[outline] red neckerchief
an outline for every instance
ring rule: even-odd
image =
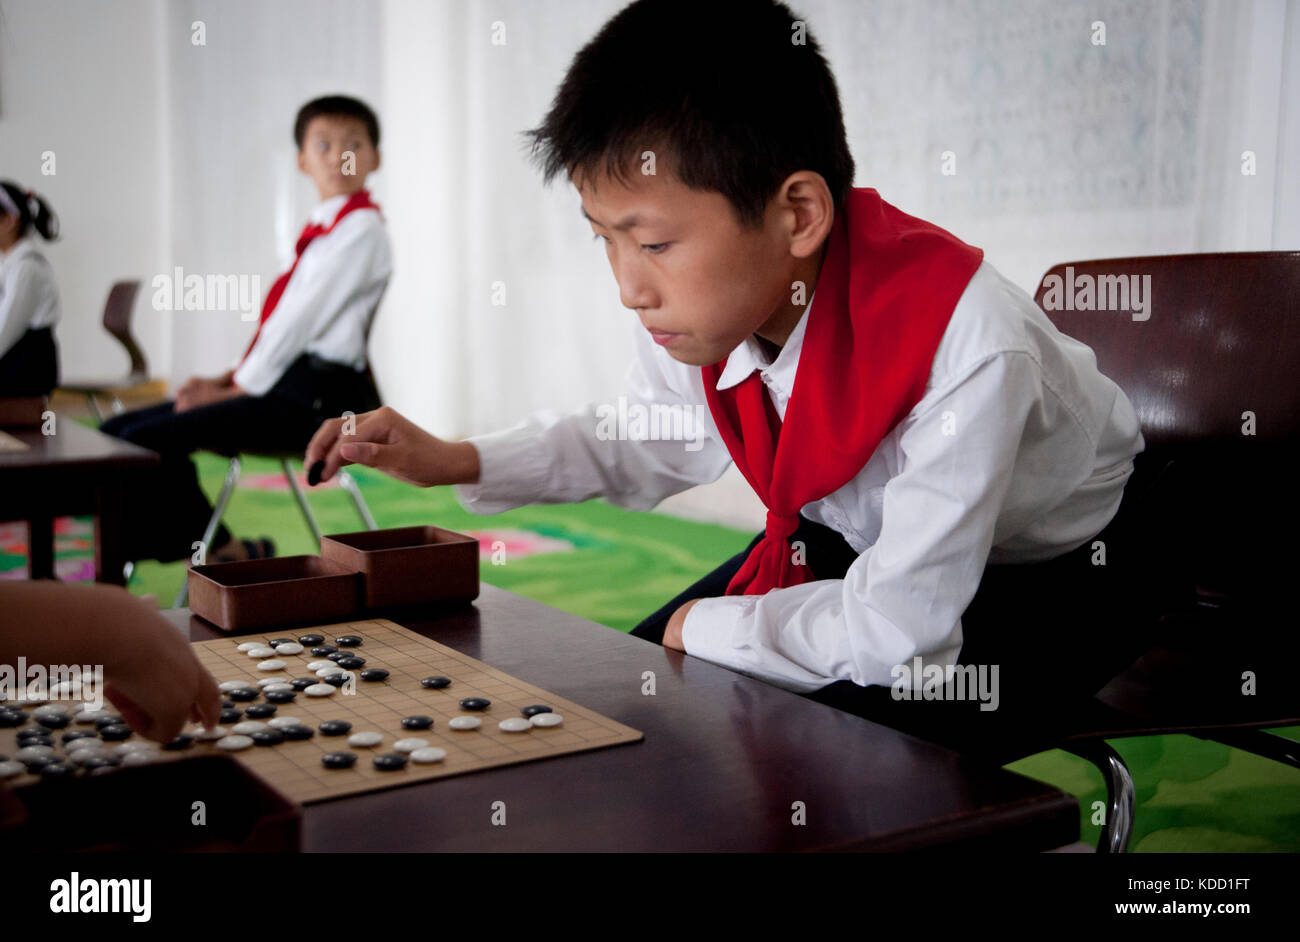
[[[924,393],[936,351],[957,303],[984,255],[937,226],[907,215],[882,200],[874,189],[856,187],[835,219],[805,330],[794,386],[782,424],[756,370],[736,386],[719,391],[716,386],[726,360],[701,368],[710,411],[735,463],[768,509],[765,534],[728,586],[727,595],[759,594],[815,579],[807,565],[795,565],[788,539],[798,529],[800,508],[840,489],[859,473],[887,433],[909,413]]]
[[[279,276],[269,290],[260,314],[258,327],[241,361],[247,358],[260,336],[261,330],[277,306],[307,246],[315,239],[332,231],[344,217],[355,210],[369,208],[379,209],[378,205],[373,202],[368,191],[362,190],[350,196],[327,227],[311,221],[304,226],[296,243],[295,258],[289,269]]]

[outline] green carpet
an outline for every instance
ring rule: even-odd
[[[380,528],[429,522],[478,535],[505,549],[504,565],[496,565],[485,555],[480,570],[484,581],[625,632],[693,581],[745,547],[754,534],[652,514],[626,511],[598,501],[575,505],[526,508],[487,518],[463,511],[448,487],[422,491],[362,468],[354,470]],[[1300,770],[1186,735],[1116,740],[1112,744],[1127,762],[1137,785],[1136,828],[1130,848],[1135,852],[1300,851]],[[273,536],[281,555],[316,552],[315,545],[275,463],[249,459],[243,482],[228,507],[225,522],[241,538]],[[1082,841],[1095,844],[1100,828],[1092,823],[1092,803],[1106,800],[1101,774],[1089,763],[1060,750],[1019,760],[1008,768],[1075,794],[1081,807]],[[346,494],[335,487],[312,490],[310,500],[323,532],[346,532],[362,528]],[[137,566],[129,589],[138,594],[152,594],[169,607],[183,579],[183,565],[145,562]],[[227,463],[206,453],[198,458],[201,480],[211,497],[218,492]],[[86,552],[84,534],[71,525],[67,544],[56,546],[62,567]],[[19,558],[0,552],[0,576]],[[1282,730],[1283,735],[1300,740],[1300,730]]]

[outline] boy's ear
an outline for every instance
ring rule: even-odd
[[[306,174],[307,170],[305,156],[305,150],[300,149],[297,156],[297,164],[300,171]]]
[[[374,170],[377,171],[380,167],[382,163],[382,156],[381,151],[377,148],[375,148],[375,159]]]

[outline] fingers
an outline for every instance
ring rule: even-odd
[[[330,480],[340,468],[356,460],[351,455],[351,447],[360,444],[385,444],[389,437],[392,424],[392,411],[384,408],[346,419],[329,419],[329,430],[323,425],[317,434],[323,441],[328,442],[328,448],[321,448],[307,456],[308,468],[317,461],[325,461],[320,478],[321,482]],[[349,454],[342,453],[343,446],[349,446]],[[313,445],[317,444],[317,439],[313,438]]]
[[[343,420],[339,418],[334,418],[323,421],[310,441],[304,455],[304,463],[309,468],[318,461],[324,459],[330,451],[339,436]]]
[[[221,699],[218,686],[215,680],[208,671],[199,664],[196,658],[195,663],[199,676],[198,681],[198,691],[192,709],[198,713],[198,721],[208,728],[215,727],[219,723],[221,708]]]

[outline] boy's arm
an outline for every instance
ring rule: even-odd
[[[860,555],[842,580],[821,580],[757,595],[702,599],[686,613],[681,636],[685,652],[806,694],[843,678],[860,685],[892,685],[894,665],[909,664],[914,655],[941,666],[955,663],[961,649],[960,619],[980,583],[1026,427],[1071,422],[1077,452],[1042,474],[1061,476],[1063,469],[1077,469],[1076,485],[1090,474],[1092,442],[1054,395],[1044,387],[1039,367],[1026,352],[998,353],[982,361],[960,382],[907,416],[900,439],[901,471],[883,487],[882,527],[877,541]]]
[[[392,269],[387,239],[383,224],[368,211],[356,211],[344,217],[328,236],[317,240],[307,248],[274,311],[264,324],[252,351],[234,373],[233,382],[242,392],[256,396],[265,395],[319,332],[362,294],[383,288]]]
[[[488,515],[534,503],[571,503],[599,497],[629,509],[648,510],[675,493],[718,479],[731,461],[725,445],[718,439],[705,402],[694,402],[687,371],[698,368],[661,360],[643,328],[637,325],[636,355],[627,372],[622,394],[608,402],[590,404],[566,415],[549,410],[539,411],[512,428],[467,439],[478,450],[480,477],[476,484],[456,486],[457,497],[467,510]],[[657,422],[661,439],[648,440]]]

